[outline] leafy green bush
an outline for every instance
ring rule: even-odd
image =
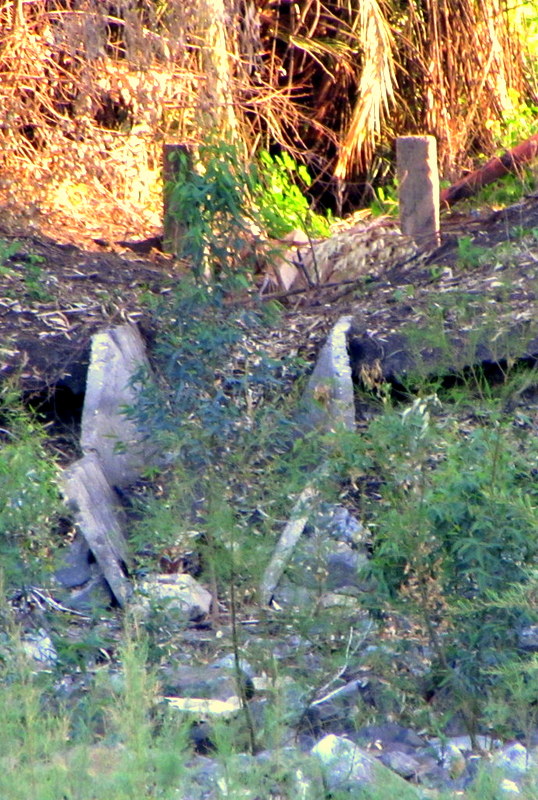
[[[258,179],[255,187],[254,198],[260,216],[269,235],[276,238],[281,238],[295,229],[302,229],[315,239],[330,236],[330,226],[327,218],[310,210],[309,203],[299,185],[307,189],[312,185],[312,179],[305,166],[297,164],[285,151],[273,157],[266,151],[261,151],[258,155]]]
[[[253,216],[249,209],[249,200],[255,188],[255,170],[245,166],[235,147],[227,142],[210,140],[198,149],[198,163],[195,169],[188,156],[182,152],[173,154],[177,176],[169,191],[170,212],[182,226],[178,255],[190,259],[195,273],[199,278],[232,271],[239,265],[238,253],[244,246],[249,229],[248,222]],[[248,266],[243,258],[243,268]]]
[[[36,567],[38,560],[46,554],[52,542],[54,524],[60,512],[60,499],[57,484],[57,469],[44,445],[45,433],[34,417],[22,408],[13,393],[6,390],[0,398],[0,418],[2,422],[1,436],[3,440],[0,452],[0,551],[8,583],[17,577],[23,566],[28,580],[28,571]]]
[[[299,227],[316,238],[329,235],[329,222],[325,217],[310,211],[308,201],[297,184],[308,188],[312,181],[305,167],[299,165],[286,153],[273,157],[263,150],[257,160],[247,163],[235,146],[225,141],[209,139],[198,148],[197,164],[193,165],[185,153],[174,154],[177,173],[176,182],[170,187],[170,210],[182,227],[179,255],[190,259],[197,277],[225,274],[237,270],[245,272],[254,266],[256,261],[256,230],[264,231],[269,237],[279,238]]]
[[[438,399],[434,396],[417,400],[403,412],[391,409],[371,423],[367,435],[355,443],[355,447],[344,449],[341,442],[334,443],[336,461],[349,474],[377,477],[381,482],[379,497],[367,505],[370,526],[375,535],[370,568],[379,590],[369,596],[370,608],[382,617],[389,609],[405,615],[432,650],[431,678],[436,686],[449,690],[454,710],[459,709],[464,715],[471,734],[484,722],[487,703],[503,683],[505,697],[512,689],[503,679],[509,665],[518,664],[522,670],[528,658],[519,646],[520,631],[538,619],[529,598],[534,595],[536,580],[533,572],[538,556],[538,517],[535,475],[538,453],[531,440],[524,448],[513,437],[508,425],[492,424],[464,433],[448,427],[442,416],[435,417]],[[538,700],[538,681],[531,691]]]
[[[168,453],[171,466],[167,476],[167,495],[153,502],[144,500],[145,512],[133,541],[151,543],[156,548],[174,544],[178,538],[191,541],[192,531],[203,517],[202,530],[206,531],[208,518],[219,514],[215,491],[224,506],[233,495],[237,518],[246,519],[255,495],[265,492],[271,480],[270,463],[276,453],[289,448],[294,427],[284,410],[295,379],[304,372],[305,364],[292,357],[274,358],[264,351],[271,326],[278,325],[279,308],[268,303],[247,307],[229,295],[224,284],[202,285],[187,277],[179,283],[170,296],[154,309],[155,318],[160,322],[159,336],[154,348],[154,360],[163,379],[163,391],[157,391],[149,385],[143,389],[139,402],[132,412],[141,427],[151,427],[151,435],[160,441],[162,451]]]

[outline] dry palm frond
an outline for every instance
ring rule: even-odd
[[[383,112],[388,111],[390,102],[394,95],[395,70],[394,57],[395,44],[388,20],[381,4],[378,0],[362,0],[357,21],[358,35],[362,52],[362,67],[358,90],[358,98],[354,107],[351,122],[341,146],[338,160],[335,170],[336,177],[345,178],[361,161],[364,166],[364,155],[371,154],[376,136],[381,130]]]
[[[164,137],[187,143],[201,142],[212,127],[235,132],[235,139],[250,155],[259,147],[281,146],[310,168],[320,192],[351,181],[366,183],[396,134],[429,133],[436,135],[444,175],[468,165],[473,150],[489,153],[494,143],[492,127],[501,125],[513,97],[525,98],[527,68],[522,38],[510,0],[255,0],[194,0],[190,3],[118,0],[111,5],[98,0],[0,0],[0,193],[5,186],[25,204],[38,203],[47,215],[60,195],[65,213],[78,197],[80,217],[110,218],[109,209],[97,210],[99,196],[121,200],[124,228],[141,230],[137,220],[145,218],[149,234],[160,221],[160,151]]]

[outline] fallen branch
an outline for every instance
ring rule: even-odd
[[[472,172],[451,186],[441,191],[440,198],[441,203],[448,207],[463,199],[470,197],[483,187],[509,174],[517,174],[521,166],[532,161],[538,157],[538,133],[505,153],[501,156],[492,158],[482,167]]]

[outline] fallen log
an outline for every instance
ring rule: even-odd
[[[463,199],[470,197],[483,187],[511,173],[517,173],[519,168],[524,164],[528,163],[538,157],[538,134],[536,134],[505,153],[501,156],[492,158],[482,167],[470,173],[453,185],[442,190],[440,196],[441,205],[450,206]]]

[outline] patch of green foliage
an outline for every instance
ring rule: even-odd
[[[18,242],[10,242],[0,239],[0,274],[6,274],[12,271],[12,270],[8,263],[9,259],[20,250],[20,246]]]
[[[57,468],[45,448],[46,432],[31,414],[23,408],[15,392],[10,390],[9,385],[0,394],[1,445],[0,450],[0,479],[1,491],[0,514],[0,554],[7,584],[17,581],[28,582],[30,576],[38,567],[42,569],[53,538],[53,529],[60,512],[60,499],[57,484]]]
[[[536,178],[532,169],[523,167],[517,175],[513,174],[506,175],[501,179],[489,185],[483,187],[472,199],[461,205],[461,209],[470,208],[490,208],[497,209],[506,207],[519,202],[527,195],[533,192],[536,188]]]
[[[238,270],[246,272],[255,265],[257,243],[253,234],[257,229],[274,238],[279,238],[296,228],[301,228],[315,238],[329,235],[329,222],[325,217],[310,210],[309,204],[300,187],[308,188],[312,181],[305,167],[299,165],[287,154],[273,157],[262,150],[257,160],[246,162],[236,146],[225,141],[209,139],[198,148],[196,165],[185,153],[174,154],[177,174],[175,181],[170,187],[170,212],[183,228],[179,240],[179,255],[189,259],[197,277],[225,274]]]
[[[458,265],[464,268],[474,268],[480,266],[483,262],[484,258],[488,258],[488,249],[475,245],[470,236],[465,236],[458,239]]]
[[[538,586],[536,567],[538,555],[538,497],[535,480],[538,450],[532,439],[523,443],[502,419],[490,416],[473,431],[465,434],[441,415],[437,396],[419,398],[402,411],[386,407],[385,413],[372,422],[366,434],[353,441],[333,439],[334,466],[340,465],[341,474],[371,476],[380,482],[380,497],[364,500],[367,520],[374,536],[369,570],[377,588],[367,599],[372,612],[379,618],[396,613],[404,617],[433,654],[429,680],[440,691],[448,692],[450,712],[461,712],[472,737],[490,723],[489,705],[497,697],[505,697],[505,732],[510,717],[512,736],[520,730],[521,693],[510,676],[514,670],[528,675],[524,687],[526,701],[538,701],[538,675],[531,668],[532,657],[520,647],[519,636],[524,629],[538,620],[532,598]]]
[[[538,106],[532,102],[525,102],[515,90],[509,88],[508,93],[512,105],[504,111],[502,120],[491,124],[490,128],[498,143],[499,148],[510,149],[518,145],[538,132]]]
[[[25,291],[30,299],[40,302],[45,302],[51,299],[52,295],[46,285],[47,277],[42,268],[43,258],[36,253],[24,253],[20,242],[16,241],[8,242],[0,239],[0,275],[15,275],[18,268]]]
[[[399,212],[398,185],[396,180],[391,183],[384,186],[377,186],[374,191],[375,198],[370,204],[370,210],[374,216],[389,215],[387,216],[397,217]]]
[[[143,542],[151,541],[155,548],[196,540],[223,549],[218,566],[228,569],[233,526],[226,532],[207,536],[207,521],[218,517],[230,504],[236,508],[235,520],[241,529],[256,512],[256,504],[269,489],[274,469],[286,470],[275,462],[277,455],[290,447],[294,434],[294,426],[287,412],[291,390],[295,380],[304,372],[305,365],[295,358],[273,358],[263,351],[271,327],[278,324],[279,309],[276,305],[237,302],[228,292],[229,284],[214,284],[208,287],[186,277],[154,311],[155,318],[161,321],[159,336],[154,349],[154,358],[163,379],[162,393],[146,384],[136,408],[132,410],[140,426],[151,428],[151,437],[159,441],[170,462],[167,496],[144,502],[145,511],[133,540],[143,549]],[[252,545],[259,541],[254,533]]]
[[[306,167],[298,164],[284,150],[281,155],[272,156],[266,151],[261,150],[258,156],[257,182],[254,193],[254,200],[260,216],[269,235],[275,238],[281,238],[295,229],[301,229],[313,238],[323,238],[330,235],[330,219],[311,210],[304,192],[312,185],[312,179]]]
[[[235,147],[224,141],[211,141],[198,149],[198,162],[195,170],[186,152],[173,153],[176,175],[174,183],[169,188],[170,214],[177,219],[181,227],[178,256],[189,259],[198,278],[232,271],[237,265],[237,254],[245,245],[253,217],[248,208],[248,200],[255,188],[255,174],[240,158]]]
[[[11,800],[26,800],[30,796],[46,800],[70,799],[127,800],[134,798],[177,798],[185,776],[187,725],[178,715],[168,714],[164,704],[158,705],[154,676],[147,666],[144,640],[127,632],[119,652],[121,666],[118,675],[97,672],[89,685],[84,705],[67,710],[62,708],[55,699],[54,674],[36,673],[17,640],[16,629],[11,629],[12,647],[0,662],[0,700],[2,707],[0,730],[4,738],[3,767],[0,773],[0,795]]]

